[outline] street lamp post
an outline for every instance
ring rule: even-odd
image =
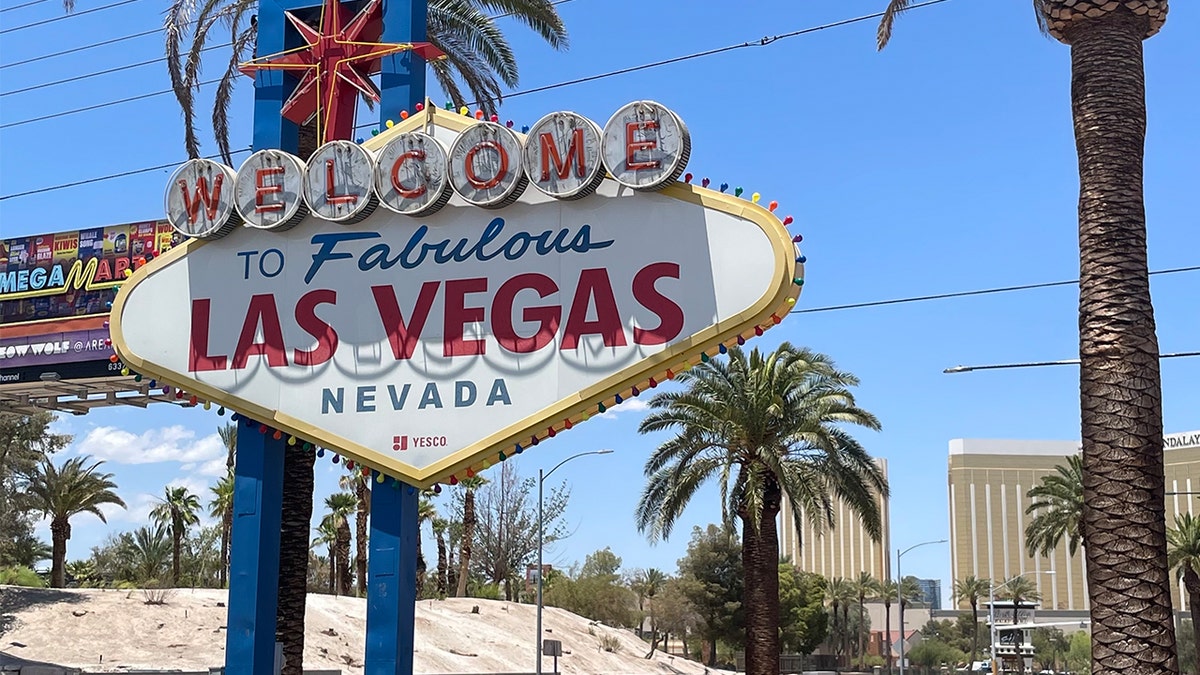
[[[897,563],[896,568],[899,615],[899,671],[900,675],[904,675],[904,648],[905,644],[904,625],[904,601],[902,589],[903,577],[901,573],[901,559],[903,555],[919,547],[947,542],[949,540],[944,539],[924,542],[912,546],[902,551],[897,548]]]
[[[543,577],[543,542],[544,534],[543,511],[543,490],[544,480],[565,463],[577,458],[589,455],[600,455],[613,453],[612,449],[603,449],[601,450],[579,453],[562,460],[549,471],[545,473],[539,468],[538,493],[538,556],[537,569],[536,610],[536,671],[537,675],[542,674]]]
[[[1017,579],[1031,573],[1054,574],[1054,570],[1046,570],[1044,571],[1024,572],[1013,577],[998,585],[989,585],[989,649],[992,675],[998,675],[998,660],[996,656],[997,637],[998,633],[996,627],[994,606],[995,602],[995,592],[1003,588]],[[1014,623],[1016,619],[1016,609],[1014,605]]]

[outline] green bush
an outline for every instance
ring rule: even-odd
[[[0,568],[0,585],[8,585],[35,588],[45,588],[47,585],[45,581],[30,568],[13,566]]]

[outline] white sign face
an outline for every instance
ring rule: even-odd
[[[207,159],[193,159],[183,164],[171,177],[165,197],[167,217],[174,229],[187,236],[205,239],[215,239],[226,235],[242,223],[234,208],[234,192],[236,177],[231,168]]]
[[[515,202],[521,195],[528,183],[521,161],[521,141],[514,132],[504,126],[490,122],[479,122],[468,128],[456,138],[450,150],[450,174],[454,190],[472,205],[488,208],[499,208]]]
[[[299,223],[309,212],[301,196],[306,168],[303,162],[291,154],[278,150],[268,149],[256,152],[250,156],[238,171],[236,180],[235,201],[238,212],[248,227],[267,230],[285,230]]]
[[[544,117],[531,127],[522,157],[525,171],[534,187],[546,194],[559,199],[578,199],[593,193],[605,177],[602,156],[602,131],[593,121],[571,112],[556,112]]]
[[[422,132],[410,132],[397,135],[385,145],[378,156],[375,171],[375,191],[384,206],[398,213],[413,216],[430,215],[443,207],[449,201],[452,191],[447,170],[448,156],[444,147],[433,137]]]
[[[751,338],[784,317],[801,288],[790,235],[774,215],[752,203],[695,186],[676,184],[659,193],[634,192],[606,179],[588,200],[564,201],[531,191],[502,212],[484,211],[456,196],[439,212],[419,221],[383,208],[357,224],[330,223],[312,216],[286,233],[243,231],[216,241],[190,241],[140,269],[122,289],[113,307],[111,327],[115,349],[129,367],[420,487],[499,460],[578,423],[622,398],[637,395],[724,345]],[[471,122],[436,110],[428,114],[438,139],[449,144]],[[429,122],[409,120],[371,141],[378,149]]]
[[[318,148],[309,161],[304,180],[305,199],[314,213],[324,219],[336,222],[353,223],[370,215],[378,202],[373,191],[374,165],[370,154],[359,145],[348,141],[332,141]]]
[[[604,161],[609,171],[620,184],[639,190],[657,190],[665,184],[675,181],[683,172],[690,154],[690,134],[682,121],[674,112],[653,101],[639,101],[628,104],[617,111],[605,126],[603,143]]]

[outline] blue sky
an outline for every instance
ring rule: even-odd
[[[1029,4],[951,0],[901,18],[894,42],[882,55],[875,52],[872,21],[594,82],[509,99],[501,115],[526,125],[552,110],[572,109],[601,122],[627,101],[652,97],[680,113],[694,137],[689,171],[780,201],[780,213],[794,215],[809,259],[801,308],[1075,278],[1077,271],[1076,225],[1077,175],[1070,114],[1068,48],[1038,34]],[[1007,294],[795,315],[754,344],[768,350],[784,339],[824,351],[862,379],[859,402],[882,418],[883,432],[860,434],[868,450],[890,460],[892,549],[947,536],[946,443],[956,437],[1072,439],[1079,437],[1077,370],[1072,366],[946,375],[946,366],[1074,358],[1076,347],[1076,290],[1069,286]],[[570,51],[555,54],[516,24],[506,24],[522,66],[520,90],[773,35],[878,11],[884,0],[762,0],[746,3],[639,0],[572,0],[559,7],[571,33]],[[643,483],[642,466],[655,441],[635,433],[640,411],[630,410],[580,426],[520,458],[527,475],[573,452],[612,447],[614,454],[577,460],[559,471],[574,493],[566,517],[575,533],[549,559],[564,565],[608,544],[629,565],[674,569],[691,527],[720,517],[715,488],[700,495],[670,541],[650,546],[634,527],[633,508]],[[1199,6],[1176,2],[1165,30],[1145,45],[1149,115],[1146,185],[1151,269],[1195,265],[1200,247],[1194,198],[1200,135],[1194,124],[1200,103]],[[0,195],[181,160],[184,156],[180,119],[172,96],[160,97],[0,130]],[[213,480],[215,414],[167,407],[104,410],[62,423],[79,441],[72,449],[106,457],[132,510],[112,517],[109,528],[126,529],[145,516],[150,497],[172,480],[200,488]],[[0,234],[6,237],[159,218],[166,170],[0,202]],[[162,4],[143,1],[1,36],[0,64],[157,27]],[[169,88],[162,63],[0,99],[0,124]],[[158,57],[162,42],[154,36],[0,71],[0,92]],[[1152,282],[1161,349],[1166,353],[1200,348],[1199,272],[1160,276]],[[1164,412],[1167,432],[1200,429],[1200,359],[1172,359],[1163,363]],[[932,545],[905,556],[904,572],[948,580],[949,548]],[[242,81],[233,105],[233,145],[249,144],[251,85]],[[60,14],[54,1],[0,14],[0,31]],[[89,515],[76,522],[70,552],[80,557],[109,530]],[[318,463],[318,491],[334,489],[338,466]],[[225,52],[215,50],[206,76],[216,77]],[[80,0],[78,11],[100,6],[100,0]]]

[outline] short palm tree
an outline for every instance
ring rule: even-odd
[[[515,87],[519,80],[516,58],[506,38],[495,22],[499,17],[511,17],[530,28],[554,49],[564,49],[567,45],[567,32],[553,0],[429,0],[427,14],[427,40],[447,55],[447,59],[428,63],[434,75],[456,108],[467,104],[469,96],[489,115],[495,112],[504,87]],[[173,89],[184,117],[186,150],[192,158],[200,156],[200,146],[195,127],[196,107],[195,92],[198,88],[202,60],[217,27],[226,29],[220,39],[232,41],[233,49],[216,90],[212,121],[216,143],[226,163],[231,163],[229,144],[228,111],[233,89],[239,75],[238,65],[255,54],[257,25],[253,15],[257,0],[173,0],[166,13],[165,27],[167,62]],[[499,16],[488,16],[488,11],[497,12]],[[460,82],[467,88],[465,95]]]
[[[850,604],[854,603],[856,597],[852,582],[842,577],[835,577],[826,583],[825,594],[825,601],[830,609],[831,624],[829,634],[832,651],[840,657],[845,655],[849,638],[849,628],[847,618],[847,610]]]
[[[113,504],[124,508],[125,504],[115,491],[117,486],[112,480],[113,474],[97,472],[103,461],[92,462],[91,456],[81,455],[67,460],[57,467],[45,456],[28,478],[25,497],[31,509],[49,519],[52,543],[51,587],[60,588],[64,586],[64,569],[67,542],[71,537],[70,519],[81,513],[91,513],[106,523],[106,517],[100,507],[105,504]]]
[[[482,476],[475,475],[459,480],[458,486],[463,490],[463,509],[462,532],[456,593],[456,597],[465,597],[467,593],[467,586],[469,578],[469,567],[475,535],[475,527],[477,523],[475,507],[475,492],[487,482]]]
[[[223,589],[226,585],[229,561],[229,548],[232,526],[234,476],[230,471],[209,489],[212,494],[209,504],[209,516],[219,518],[221,523],[220,556],[220,566],[218,574],[218,582]]]
[[[172,542],[164,526],[156,522],[146,526],[139,527],[128,541],[127,554],[130,568],[135,580],[144,584],[158,582],[166,570],[172,554]]]
[[[1037,584],[1030,578],[1026,576],[1017,576],[1011,578],[1002,584],[1002,587],[997,590],[997,596],[1004,599],[1010,600],[1017,604],[1025,602],[1036,602],[1041,600],[1041,595],[1037,589]]]
[[[418,504],[417,555],[417,589],[419,595],[424,588],[427,571],[427,563],[424,554],[421,539],[421,532],[426,521],[431,521],[438,515],[430,497],[421,494]]]
[[[1038,555],[1047,556],[1065,539],[1068,544],[1069,554],[1073,556],[1081,544],[1086,545],[1083,533],[1083,471],[1082,458],[1078,455],[1067,457],[1067,464],[1055,466],[1055,473],[1041,477],[1040,483],[1029,490],[1027,494],[1030,502],[1025,511],[1026,515],[1034,515],[1025,529],[1025,544],[1030,556]]]
[[[1200,519],[1189,513],[1176,514],[1173,528],[1167,530],[1169,564],[1183,582],[1188,594],[1188,608],[1191,613],[1194,644],[1200,645]]]
[[[316,529],[317,535],[312,542],[312,547],[323,545],[327,547],[329,576],[328,583],[328,593],[337,595],[337,583],[338,575],[336,562],[338,529],[334,518],[330,515],[326,515],[320,522]]]
[[[201,508],[199,497],[189,491],[188,487],[178,486],[166,486],[164,490],[164,496],[151,512],[151,517],[170,528],[172,540],[172,585],[179,586],[182,554],[182,542],[188,527],[199,523],[198,512]]]
[[[865,609],[866,599],[876,597],[880,591],[880,582],[874,578],[870,572],[863,571],[852,582],[856,597],[859,611],[859,619],[857,641],[857,649],[859,661],[859,669],[862,670],[865,666],[866,649],[864,644],[865,636],[868,631]]]
[[[1165,526],[1162,398],[1159,353],[1149,282],[1143,170],[1147,120],[1143,42],[1164,27],[1169,0],[1033,0],[1039,28],[1070,47],[1072,111],[1079,170],[1078,226],[1080,271],[1079,316],[1082,462],[1087,486],[1083,519],[1094,672],[1178,672]],[[889,0],[877,34],[880,49],[888,42],[896,15],[912,4],[912,0]],[[1138,579],[1136,590],[1127,580]]]
[[[648,480],[636,511],[637,525],[653,539],[665,538],[701,485],[714,478],[720,483],[723,521],[732,529],[735,515],[741,522],[746,605],[756,610],[747,614],[745,650],[747,675],[778,675],[780,665],[779,548],[776,522],[786,493],[798,530],[806,519],[817,528],[832,527],[834,499],[840,499],[862,522],[865,530],[877,540],[882,529],[878,497],[888,494],[887,480],[861,444],[845,429],[849,424],[879,430],[879,420],[858,406],[850,389],[859,384],[856,376],[838,369],[828,356],[784,343],[769,354],[729,347],[727,359],[710,359],[676,377],[684,390],[659,393],[650,400],[651,413],[640,423],[640,433],[676,432],[653,452],[644,469]]]
[[[967,603],[971,610],[972,616],[972,624],[974,628],[972,644],[971,662],[975,661],[979,652],[978,637],[978,606],[980,599],[989,595],[991,586],[991,580],[977,578],[973,574],[962,579],[956,580],[953,587],[953,599],[959,603]]]
[[[357,510],[357,499],[353,494],[345,492],[331,494],[324,502],[336,532],[335,551],[337,564],[338,588],[341,595],[350,595],[352,588],[352,575],[350,567],[350,555],[351,535],[349,523],[349,516]]]
[[[436,582],[437,594],[439,598],[445,598],[447,592],[448,568],[446,534],[449,524],[447,520],[439,517],[434,517],[431,522],[431,526],[434,533],[437,545],[437,577]]]
[[[366,592],[368,547],[368,521],[371,499],[371,474],[360,471],[351,471],[349,475],[344,475],[339,478],[339,487],[343,490],[352,491],[356,498],[357,504],[355,519],[355,541],[356,551],[355,555],[356,585],[358,596],[365,596]]]

